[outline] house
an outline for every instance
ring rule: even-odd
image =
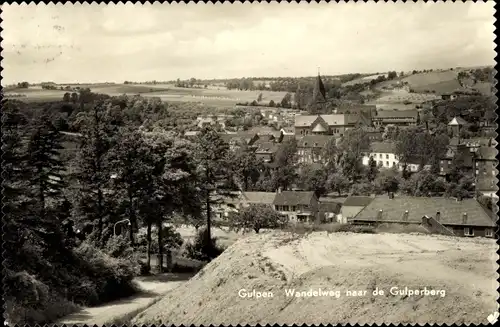
[[[496,158],[497,152],[496,148],[490,147],[481,147],[475,152],[476,156],[474,158],[474,174],[476,181],[476,187],[481,189],[481,191],[493,191],[497,189],[497,178],[498,172],[496,168],[498,162]]]
[[[280,130],[280,131],[282,135],[295,135],[295,131],[293,127],[285,127]]]
[[[325,201],[320,198],[319,207],[319,218],[321,222],[325,223],[340,222],[340,217],[339,217],[342,205],[341,203],[337,202],[335,202]]]
[[[274,135],[270,134],[259,134],[256,136],[258,136],[256,140],[251,144],[256,147],[257,147],[262,144],[269,143],[276,143],[277,141],[276,137]]]
[[[475,199],[466,199],[459,201],[456,199],[440,197],[413,197],[405,196],[397,197],[380,196],[374,198],[365,208],[352,218],[347,221],[352,224],[367,224],[371,225],[386,224],[406,224],[423,225],[429,232],[436,232],[459,236],[476,236],[493,237],[496,226],[494,215],[486,209]]]
[[[370,145],[370,152],[364,155],[362,159],[363,165],[367,166],[369,165],[370,157],[374,159],[377,163],[377,166],[385,168],[399,167],[399,161],[396,155],[396,144],[393,142],[372,142]]]
[[[274,142],[263,142],[259,144],[258,144],[257,148],[255,152],[257,159],[260,159],[267,163],[272,162],[273,162],[276,154],[279,148],[279,145]]]
[[[404,168],[404,164],[400,162],[396,153],[396,144],[393,142],[372,142],[370,145],[370,152],[363,155],[362,161],[363,165],[368,166],[370,162],[370,157],[374,159],[378,167],[387,169],[396,167],[399,171],[403,171]],[[419,171],[420,165],[420,160],[417,158],[408,158],[406,165],[406,172],[415,172]],[[431,165],[426,165],[422,168],[427,170],[431,169]]]
[[[340,213],[340,222],[347,223],[348,219],[354,217],[362,210],[372,202],[374,198],[369,196],[351,196],[346,199],[342,205]]]
[[[240,198],[240,207],[245,207],[256,204],[263,205],[268,205],[272,207],[276,196],[276,192],[243,192],[241,197]]]
[[[356,115],[365,114],[369,117],[371,118],[376,115],[377,111],[377,107],[374,105],[369,105],[349,104],[343,104],[334,110],[334,113],[339,114],[352,114]]]
[[[398,126],[414,126],[418,124],[419,118],[419,114],[418,110],[378,110],[376,116],[372,117],[373,123],[376,127],[383,126],[387,126],[385,125],[392,124]]]
[[[478,149],[482,147],[490,147],[494,148],[498,145],[495,139],[491,138],[479,137],[475,137],[477,138],[464,139],[460,141],[468,148],[470,152],[477,152]]]
[[[355,114],[331,114],[327,115],[303,115],[295,117],[295,133],[297,136],[312,135],[330,135],[343,136],[347,130],[360,126],[371,126],[371,121],[369,117],[364,114],[357,115]]]
[[[257,133],[242,131],[234,133],[218,133],[218,134],[226,143],[230,145],[230,148],[234,150],[235,149],[239,148],[241,145],[245,144],[251,146],[259,139],[259,135]]]
[[[369,139],[371,142],[378,141],[382,141],[383,139],[383,134],[384,134],[379,128],[371,127],[362,127],[361,130],[362,130],[367,134]]]
[[[323,152],[329,141],[334,137],[327,135],[307,135],[300,138],[297,143],[298,163],[314,163],[323,161]]]
[[[279,190],[273,202],[275,210],[282,214],[287,215],[291,223],[303,222],[306,223],[313,223],[319,221],[319,202],[317,197],[314,192],[296,191],[281,191]]]

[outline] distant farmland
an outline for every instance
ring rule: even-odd
[[[259,91],[250,91],[228,90],[222,87],[220,90],[213,88],[202,89],[190,88],[178,88],[167,84],[145,85],[123,84],[109,84],[93,85],[89,84],[87,85],[77,85],[81,88],[90,88],[92,92],[106,94],[116,96],[124,94],[131,95],[139,94],[145,97],[158,97],[164,101],[199,102],[205,103],[209,105],[222,106],[234,105],[239,102],[251,102],[257,99],[262,92],[262,102],[268,102],[272,100],[277,103],[282,100],[287,92]],[[19,89],[9,90],[5,95],[21,94],[26,96],[17,98],[23,101],[47,101],[61,99],[67,91],[59,90],[44,90],[40,88],[33,87],[28,89]]]

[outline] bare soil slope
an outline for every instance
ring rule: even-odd
[[[269,233],[239,240],[192,279],[171,292],[158,302],[134,318],[132,324],[225,324],[278,324],[363,323],[487,323],[487,316],[497,310],[496,244],[493,240],[457,238],[406,234],[388,234],[314,233],[304,237],[297,237],[283,233]],[[393,295],[389,292],[390,287],[443,290],[447,293],[442,298],[438,295],[421,296]],[[285,289],[307,290],[339,290],[341,296],[303,297],[285,296]],[[274,293],[272,298],[242,298],[237,294],[240,289]],[[367,290],[367,296],[346,296],[346,290]],[[385,295],[373,296],[371,291],[377,288],[384,290]]]

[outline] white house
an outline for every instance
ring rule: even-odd
[[[374,159],[379,167],[390,168],[398,166],[399,162],[395,153],[395,143],[389,142],[372,142],[370,145],[370,152],[363,155],[362,161],[363,165],[368,166],[370,158],[371,157]]]
[[[403,171],[403,165],[400,163],[396,154],[396,147],[395,143],[391,142],[372,142],[370,146],[370,152],[363,155],[362,161],[363,165],[368,166],[370,158],[371,157],[374,159],[378,167],[389,169],[395,167],[397,167],[399,171]],[[413,172],[417,172],[419,169],[419,165],[418,160],[411,159],[407,164],[407,171]],[[429,165],[425,165],[423,169],[428,170],[432,167]]]

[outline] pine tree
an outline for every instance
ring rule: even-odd
[[[114,183],[116,194],[118,196],[125,208],[127,218],[130,224],[129,235],[131,245],[135,245],[134,235],[134,231],[138,229],[138,220],[137,218],[138,202],[143,190],[147,185],[149,181],[149,176],[153,168],[153,163],[147,158],[150,158],[150,149],[146,143],[141,132],[127,129],[123,131],[117,145],[113,150],[112,159],[112,167],[116,177]]]
[[[109,153],[115,142],[114,138],[115,134],[108,111],[104,103],[93,106],[92,111],[79,114],[77,123],[80,129],[82,135],[80,147],[77,160],[77,170],[76,177],[79,183],[78,206],[79,211],[83,214],[84,219],[97,224],[97,239],[101,241],[101,246],[104,242],[103,233],[106,218],[109,223],[109,217],[112,213],[112,209],[111,200],[106,195],[107,191],[110,187],[110,178],[112,174],[110,170]]]
[[[11,101],[7,100],[2,103],[2,176],[2,187],[3,205],[2,212],[4,215],[2,219],[3,228],[4,266],[8,269],[15,269],[20,256],[18,254],[27,238],[28,229],[33,222],[34,215],[30,215],[30,201],[28,184],[29,178],[29,173],[27,169],[27,154],[23,140],[27,122],[26,117],[19,112],[17,101]]]
[[[61,134],[52,123],[47,116],[41,116],[35,123],[34,130],[31,136],[28,147],[28,153],[29,157],[28,162],[30,169],[31,176],[30,183],[36,195],[39,215],[42,220],[47,219],[47,208],[54,208],[62,197],[62,192],[66,185],[63,180],[62,174],[65,168],[60,158],[60,152],[63,148],[61,144]]]
[[[206,240],[206,246],[205,251],[210,252],[211,250],[211,206],[220,203],[223,197],[233,196],[232,190],[234,189],[233,175],[229,163],[229,147],[220,137],[215,130],[208,128],[204,128],[198,136],[197,143],[196,159],[198,164],[201,193],[204,199],[207,223],[206,230],[207,235]]]

